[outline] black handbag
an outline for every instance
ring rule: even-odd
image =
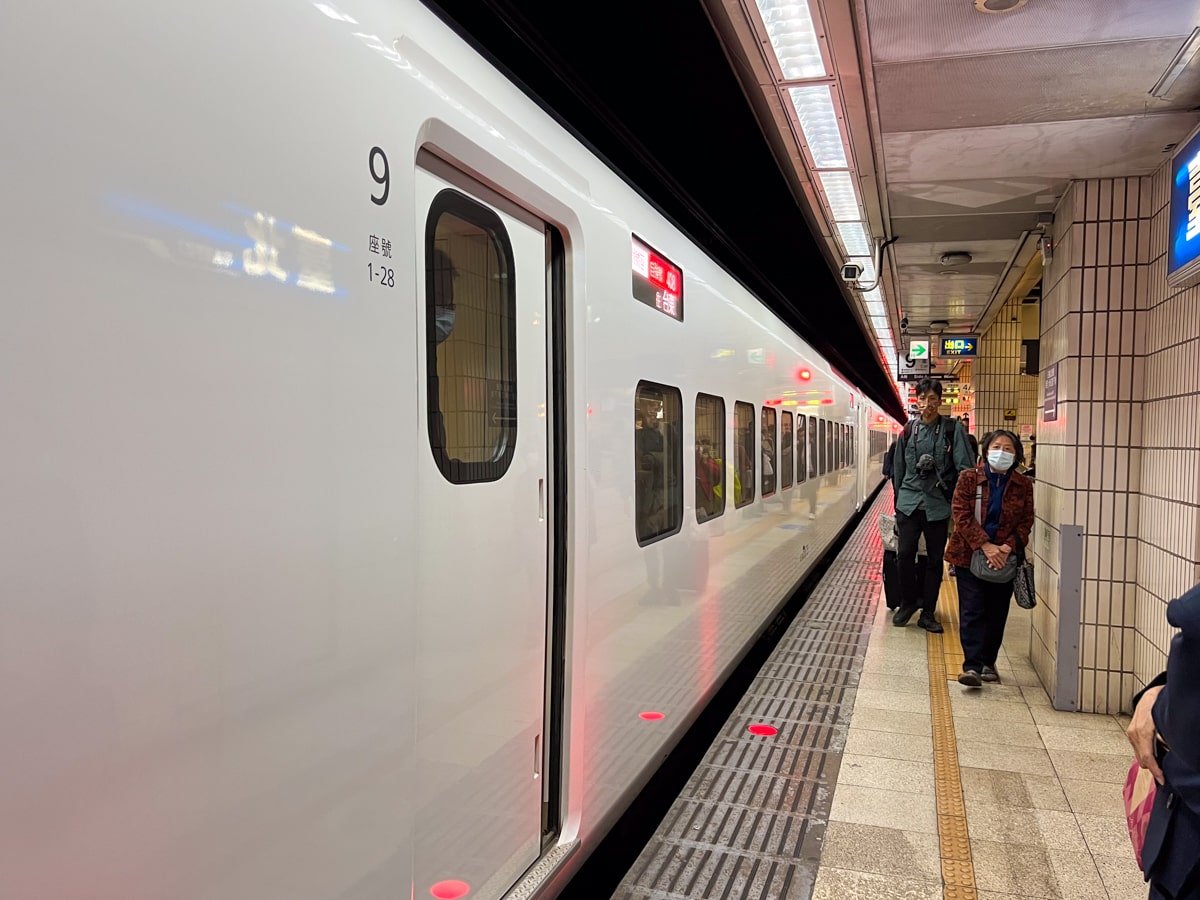
[[[1034,565],[1022,556],[1022,562],[1018,567],[1013,580],[1015,600],[1018,606],[1023,609],[1030,610],[1036,606],[1036,592],[1034,576]]]

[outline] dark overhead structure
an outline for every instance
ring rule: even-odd
[[[544,0],[424,0],[436,12],[570,130],[795,329],[845,377],[862,388],[891,415],[902,419],[905,413],[874,346],[864,334],[785,179],[699,0],[663,0],[653,3],[616,0],[597,7],[574,7]]]

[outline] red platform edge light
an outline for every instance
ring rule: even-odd
[[[470,886],[465,882],[457,880],[445,880],[431,886],[429,893],[438,900],[459,900],[469,894]]]
[[[665,717],[662,712],[654,711],[644,711],[638,714],[640,718],[647,721],[657,721],[661,720]]]
[[[749,733],[760,736],[774,736],[778,734],[778,729],[773,726],[765,724],[751,724],[748,728]]]

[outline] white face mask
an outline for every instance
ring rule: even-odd
[[[1013,464],[1015,458],[1015,454],[1003,450],[996,449],[988,451],[988,462],[991,469],[998,472],[1005,472],[1009,470]]]

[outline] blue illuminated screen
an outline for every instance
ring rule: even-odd
[[[1168,250],[1168,278],[1200,258],[1200,132],[1176,154],[1173,161],[1170,206],[1170,240]]]

